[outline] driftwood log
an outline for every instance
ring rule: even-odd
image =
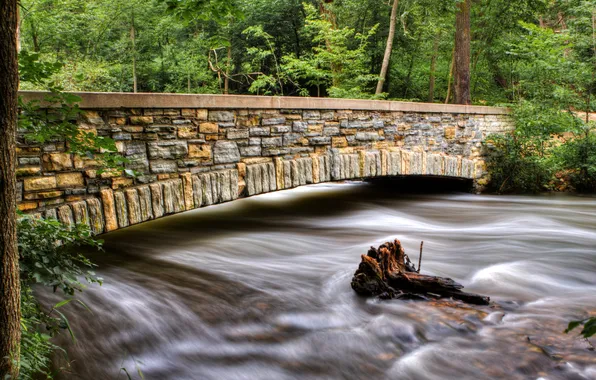
[[[463,286],[449,278],[424,275],[417,273],[415,268],[406,254],[399,240],[382,244],[378,249],[371,247],[367,255],[361,255],[362,260],[351,282],[351,287],[361,296],[377,296],[384,299],[396,298],[407,299],[424,299],[451,298],[472,304],[489,305],[490,298],[477,294],[462,292]]]

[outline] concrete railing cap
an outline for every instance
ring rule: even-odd
[[[361,110],[385,112],[407,112],[500,115],[509,115],[509,109],[497,107],[460,105],[390,101],[325,98],[303,97],[282,97],[235,95],[174,94],[156,93],[110,93],[88,92],[72,92],[83,99],[79,104],[82,109],[144,108],[190,108],[213,109],[298,109],[329,110]],[[27,101],[43,99],[47,92],[31,91],[21,91],[20,95]]]

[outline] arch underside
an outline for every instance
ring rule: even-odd
[[[266,159],[259,163],[237,165],[238,168],[193,174],[184,172],[177,178],[121,190],[104,189],[100,191],[99,196],[45,210],[36,216],[56,219],[68,225],[81,223],[89,225],[93,234],[97,235],[144,222],[206,206],[232,201],[240,198],[312,184],[346,180],[354,180],[401,176],[433,176],[473,180],[477,178],[476,161],[458,156],[408,151],[396,148],[386,150],[360,151],[353,153],[340,153],[335,148],[325,155],[315,155],[287,160],[282,158]]]

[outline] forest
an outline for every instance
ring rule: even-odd
[[[280,0],[190,0],[99,0],[23,0],[21,15],[21,46],[24,52],[43,62],[54,64],[51,85],[67,91],[92,91],[257,94],[261,95],[320,96],[438,102],[454,102],[454,64],[457,56],[467,54],[470,61],[470,95],[473,104],[501,105],[539,97],[554,101],[563,108],[592,109],[596,50],[593,2],[584,0],[470,0],[464,1],[440,0],[330,0],[320,1]],[[457,10],[469,8],[471,51],[456,52]],[[386,80],[377,92],[389,35],[391,33]],[[35,85],[23,82],[22,89],[35,89]]]

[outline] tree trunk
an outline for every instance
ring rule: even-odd
[[[436,63],[438,55],[439,44],[441,33],[437,31],[433,45],[433,54],[431,59],[431,63],[429,83],[429,93],[428,102],[433,103],[434,101],[435,84],[436,68]]]
[[[20,287],[19,278],[16,221],[16,179],[15,172],[16,150],[17,100],[18,80],[17,41],[17,0],[0,0],[0,58],[0,214],[0,219],[2,226],[0,230],[0,380],[9,375],[16,379],[18,375],[18,368],[20,333]]]
[[[596,76],[596,8],[592,12],[592,40],[593,56],[592,79],[588,90],[588,94],[586,112],[586,124],[589,123],[591,108],[591,99],[594,83]]]
[[[389,32],[387,41],[380,75],[376,89],[375,95],[379,95],[382,93],[388,70],[390,61],[395,33],[396,26],[397,12],[399,0],[394,0],[391,13],[390,24]]]
[[[232,51],[231,42],[230,40],[230,44],[227,48],[227,54],[226,71],[224,81],[224,94],[228,95],[229,93],[229,79],[231,67],[232,55]]]
[[[453,76],[454,72],[455,58],[455,46],[452,51],[452,58],[448,75],[448,81],[447,94],[445,100],[445,104],[448,104],[451,97],[452,83]]]
[[[456,16],[455,56],[455,66],[454,70],[455,76],[455,81],[454,92],[456,104],[471,104],[470,83],[470,70],[471,48],[471,33],[470,29],[471,25],[470,17],[471,9],[471,0],[465,0],[457,5],[458,10]]]
[[[135,29],[134,14],[134,10],[131,15],[131,25],[130,36],[132,44],[132,61],[133,83],[133,93],[137,93],[138,89],[136,69],[136,36]]]

